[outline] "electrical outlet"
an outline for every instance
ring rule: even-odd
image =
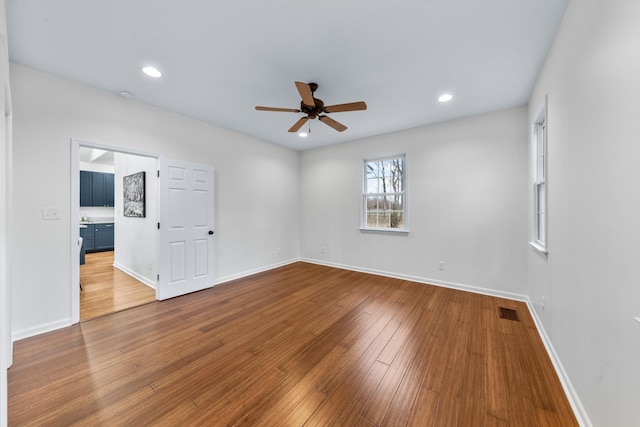
[[[281,248],[278,247],[277,250],[277,254],[280,255],[281,255]]]
[[[438,270],[443,271],[444,271],[445,268],[444,261],[439,261],[438,260],[437,265]]]
[[[543,296],[541,300],[541,305],[542,311],[545,311],[546,309],[546,297]]]
[[[325,246],[321,247],[321,254],[325,254],[326,250],[325,252],[325,247],[323,247]]]

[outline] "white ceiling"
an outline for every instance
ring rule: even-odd
[[[80,162],[101,164],[114,166],[114,152],[93,148],[80,146],[79,148],[78,157]]]
[[[132,93],[134,99],[264,140],[300,150],[332,144],[526,104],[569,0],[326,0],[319,2],[284,0],[247,0],[229,1],[193,0],[172,1],[152,0],[7,0],[9,60],[118,94],[122,90]],[[315,95],[329,105],[365,100],[369,108],[365,111],[334,113],[330,116],[349,127],[341,134],[317,120],[311,121],[311,136],[305,139],[287,131],[303,114],[255,111],[254,105],[299,108],[300,98],[293,81],[315,82],[320,85]],[[151,79],[141,72],[142,66],[152,63],[165,74],[159,79]],[[436,98],[445,91],[454,95],[453,101],[442,105]]]

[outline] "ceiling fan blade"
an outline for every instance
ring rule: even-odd
[[[302,102],[306,105],[311,107],[315,106],[315,103],[311,89],[309,85],[305,83],[301,82],[294,82],[302,98]]]
[[[340,132],[341,132],[347,129],[347,127],[340,123],[327,116],[319,116],[318,119],[329,126]]]
[[[288,131],[289,132],[296,132],[307,122],[309,118],[306,116],[298,120]]]
[[[361,101],[362,102],[357,102],[341,104],[333,105],[324,107],[324,111],[328,113],[340,112],[353,111],[362,110],[366,110],[367,106],[365,102]]]
[[[266,111],[285,112],[301,112],[300,110],[296,109],[285,108],[271,107],[256,106],[255,109],[261,111]]]

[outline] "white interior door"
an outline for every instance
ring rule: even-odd
[[[214,285],[213,266],[214,182],[214,171],[212,165],[207,165],[181,161],[161,159],[159,183],[160,191],[159,258],[159,274],[157,288],[157,299],[162,300],[207,288]]]

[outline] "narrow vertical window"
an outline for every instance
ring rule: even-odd
[[[535,151],[534,162],[534,187],[533,191],[534,199],[534,218],[533,241],[535,247],[546,252],[547,242],[547,183],[546,179],[547,145],[547,114],[545,108],[540,115],[534,124],[534,130],[533,134]]]
[[[362,229],[392,231],[407,231],[405,155],[389,158],[364,161],[364,183]]]

